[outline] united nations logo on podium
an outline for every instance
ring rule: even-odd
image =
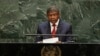
[[[56,46],[51,45],[47,46],[43,46],[43,48],[41,50],[41,56],[61,56],[61,48],[60,50],[59,46]]]

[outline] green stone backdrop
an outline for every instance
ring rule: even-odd
[[[16,42],[23,43],[21,42],[29,43],[33,43],[35,37],[26,37],[25,34],[34,34],[36,33],[37,25],[41,22],[46,20],[47,19],[46,14],[46,10],[49,6],[54,5],[55,5],[60,9],[61,15],[61,19],[65,20],[65,21],[70,23],[71,25],[72,23],[73,29],[73,34],[77,34],[79,36],[74,38],[75,39],[77,43],[99,43],[100,41],[100,15],[99,17],[100,13],[100,1],[98,0],[0,0],[0,42],[10,42],[8,43]]]

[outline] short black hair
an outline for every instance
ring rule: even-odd
[[[47,10],[47,14],[52,11],[55,11],[59,13],[59,9],[55,6],[50,6]]]

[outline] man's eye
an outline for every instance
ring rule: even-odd
[[[54,16],[56,16],[55,13]]]

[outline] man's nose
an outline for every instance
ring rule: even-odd
[[[51,18],[54,18],[54,15],[52,15]]]

